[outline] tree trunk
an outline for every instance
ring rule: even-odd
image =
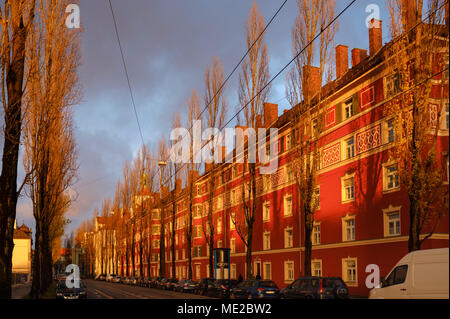
[[[24,71],[26,31],[21,17],[18,29],[14,29],[12,33],[12,60],[6,75],[6,79],[8,102],[4,117],[4,140],[2,160],[2,169],[0,177],[0,287],[0,299],[11,299],[11,282],[13,242],[14,222],[16,215],[17,195],[17,172],[18,158],[21,134],[22,114],[22,90]]]
[[[311,241],[312,227],[313,222],[312,219],[312,213],[305,207],[304,206],[305,218],[304,224],[305,234],[305,250],[304,271],[304,276],[311,276],[311,269],[312,239]]]

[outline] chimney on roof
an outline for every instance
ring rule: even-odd
[[[263,104],[264,122],[264,127],[267,128],[278,119],[278,106],[277,104],[269,103],[265,103]]]
[[[421,17],[421,13],[418,12],[417,5],[417,0],[402,0],[402,15],[403,29],[404,31],[408,31],[414,27]]]
[[[352,60],[352,68],[359,64],[359,63],[367,57],[367,50],[364,50],[359,48],[355,48],[351,50]]]
[[[373,56],[382,46],[382,21],[373,18],[370,22],[369,25],[369,52],[370,56]]]
[[[343,76],[348,70],[348,46],[343,45],[339,45],[335,47],[336,53],[336,78],[339,78]]]
[[[303,65],[303,94],[304,100],[310,99],[321,89],[322,81],[320,75],[320,68],[312,66],[305,65],[304,67]]]

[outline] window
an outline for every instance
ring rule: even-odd
[[[183,247],[182,252],[182,259],[184,260],[186,256],[185,255],[185,250]]]
[[[384,228],[384,235],[385,237],[394,236],[399,236],[401,233],[401,228],[400,217],[401,219],[400,211],[401,207],[392,207],[390,204],[389,208],[383,210]]]
[[[294,261],[285,261],[284,264],[284,280],[287,282],[292,282],[294,279]]]
[[[349,118],[353,116],[353,99],[350,99],[344,103],[344,120]]]
[[[382,287],[386,287],[394,285],[401,284],[405,282],[408,271],[408,265],[400,265],[395,268],[389,275],[386,279],[382,286]]]
[[[195,225],[195,236],[193,237],[198,238],[202,237],[202,225]]]
[[[160,225],[153,225],[152,228],[152,234],[155,235],[159,235],[160,233]]]
[[[238,167],[234,166],[232,168],[232,178],[236,178],[237,174],[237,168]]]
[[[236,190],[232,190],[231,193],[231,203],[234,204],[236,203]]]
[[[236,247],[235,238],[231,238],[230,241],[230,252],[232,253],[236,253]]]
[[[236,219],[235,214],[235,212],[231,212],[230,215],[230,230],[235,230],[235,221],[236,223],[235,217]]]
[[[200,218],[202,215],[202,209],[203,211],[202,205],[198,205],[198,206],[194,208],[194,218]]]
[[[285,248],[289,248],[293,247],[293,228],[291,227],[286,227],[284,231],[285,237]]]
[[[196,264],[195,267],[195,271],[196,279],[199,280],[200,280],[201,276],[201,267],[200,269],[201,265],[200,264]]]
[[[347,140],[346,141],[346,157],[347,159],[351,158],[355,156],[354,138],[355,137],[352,137]]]
[[[390,164],[384,165],[384,181],[385,185],[384,186],[384,190],[387,191],[397,189],[399,188],[399,180],[398,167],[398,163],[393,163],[395,164]]]
[[[201,257],[202,255],[202,247],[200,246],[194,246],[193,251],[194,249],[193,254],[193,256],[196,257]]]
[[[263,275],[263,279],[270,280],[271,280],[271,263],[269,262],[267,262],[263,264],[263,270],[264,268]]]
[[[385,98],[389,98],[395,95],[399,90],[399,75],[397,70],[393,70],[395,71],[391,74],[385,77],[385,83],[384,81],[385,89]]]
[[[311,265],[311,270],[312,276],[322,276],[322,261],[320,260],[312,260]]]
[[[286,195],[284,199],[284,216],[292,216],[292,195]]]
[[[286,167],[286,172],[287,180],[288,182],[292,182],[294,179],[294,173],[292,167],[291,163],[290,165],[289,163]]]
[[[342,179],[342,202],[354,200],[355,196],[354,191],[355,187],[354,182],[354,175],[352,176],[344,176]]]
[[[263,187],[265,191],[269,190],[271,185],[270,180],[270,175],[266,174],[262,176],[263,180]]]
[[[201,186],[199,185],[197,185],[197,195],[201,195]]]
[[[286,137],[286,150],[290,150],[292,147],[292,133],[289,133]]]
[[[218,240],[217,243],[217,248],[222,248],[222,240]]]
[[[263,222],[266,222],[270,220],[270,202],[265,202],[263,206]]]
[[[237,279],[236,276],[236,264],[231,264],[230,267],[230,279]]]
[[[320,244],[321,238],[321,224],[318,222],[314,222],[313,224],[312,239],[312,243],[313,245],[317,245]]]
[[[222,219],[220,216],[217,220],[217,234],[221,234],[222,232]]]
[[[343,265],[342,272],[343,272],[342,276],[347,285],[352,286],[357,286],[357,259],[355,258],[347,258],[342,261]]]
[[[269,250],[270,248],[270,232],[267,231],[263,233],[263,250]]]
[[[316,118],[315,117],[312,121],[312,132],[311,132],[314,137],[318,135],[318,127],[319,129],[318,123],[318,119]]]
[[[387,121],[387,139],[388,143],[392,143],[394,140],[394,123],[393,119],[391,119]]]
[[[349,217],[348,215],[342,219],[343,229],[343,241],[351,241],[355,240],[355,217]]]
[[[280,153],[283,153],[285,150],[285,144],[284,146],[285,140],[285,136],[282,136],[280,139]]]
[[[217,209],[219,210],[223,209],[223,197],[221,196],[218,197],[217,205],[218,205]]]

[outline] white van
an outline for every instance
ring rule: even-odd
[[[382,280],[381,287],[372,289],[369,296],[370,299],[380,299],[384,298],[389,299],[449,299],[449,248],[442,248],[440,249],[420,250],[409,253],[402,258],[394,267],[386,278]]]

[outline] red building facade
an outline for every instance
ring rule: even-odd
[[[324,130],[320,136],[321,158],[316,194],[320,205],[314,215],[313,241],[311,266],[313,275],[342,277],[349,287],[351,294],[367,296],[369,289],[366,285],[366,266],[373,264],[379,266],[380,276],[385,276],[398,260],[408,252],[409,216],[409,200],[405,189],[399,184],[397,162],[388,155],[393,143],[392,125],[386,111],[387,103],[391,96],[391,79],[386,70],[381,30],[370,30],[370,56],[362,49],[353,49],[351,53],[352,68],[348,67],[348,48],[341,45],[336,48],[337,78],[333,83],[335,89],[328,95],[324,121]],[[299,215],[299,196],[290,165],[295,152],[296,137],[289,122],[289,110],[278,117],[277,105],[267,103],[264,108],[264,128],[275,127],[279,129],[278,171],[272,175],[257,175],[257,211],[253,234],[252,270],[254,275],[273,280],[283,288],[304,273],[304,216]],[[215,247],[231,248],[231,266],[225,276],[233,278],[246,274],[245,247],[231,219],[242,210],[242,188],[247,177],[243,163],[209,165],[205,173],[196,179],[193,212],[192,267],[194,280],[209,276],[209,259],[205,231],[209,197],[208,183],[212,170],[216,179],[213,204],[213,222],[215,230]],[[166,277],[172,274],[172,260],[175,259],[175,273],[178,278],[186,278],[188,274],[188,257],[186,237],[186,224],[189,208],[187,188],[175,192],[175,224],[173,224],[172,202],[166,202],[164,210],[166,229]],[[435,77],[430,98],[430,121],[438,125],[438,152],[448,188],[448,146],[449,92],[448,71]],[[433,235],[424,242],[422,249],[449,247],[449,214],[445,214]],[[159,276],[159,209],[153,211],[152,261],[144,266],[150,276]],[[175,229],[175,256],[171,255],[171,230]],[[440,52],[448,64],[448,32],[447,44]]]

